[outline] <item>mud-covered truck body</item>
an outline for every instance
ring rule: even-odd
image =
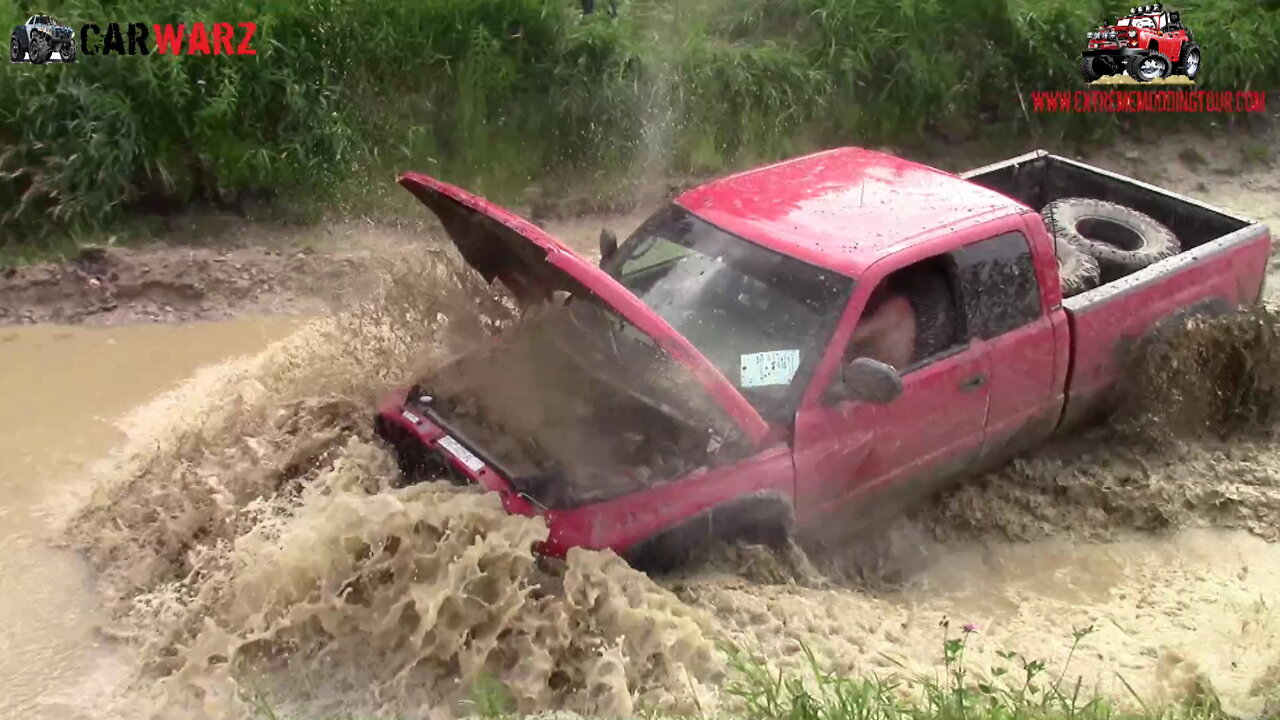
[[[544,516],[551,532],[541,551],[555,556],[574,546],[609,548],[640,559],[681,552],[708,536],[774,541],[835,516],[842,522],[935,492],[946,484],[1008,458],[1109,407],[1127,361],[1163,321],[1197,312],[1228,310],[1258,302],[1271,247],[1268,228],[1149,185],[1047,153],[1033,153],[957,176],[881,153],[848,147],[826,151],[726,177],[686,192],[645,222],[618,248],[606,247],[598,267],[515,214],[434,178],[408,172],[399,181],[436,213],[463,256],[487,281],[501,280],[527,310],[516,326],[390,398],[378,411],[378,431],[395,446],[407,472],[478,484],[498,494],[509,513]],[[1104,199],[1148,214],[1178,234],[1181,252],[1063,299],[1054,240],[1036,209],[1063,197]],[[862,356],[857,338],[884,286],[908,298],[914,309],[914,354],[898,366]]]

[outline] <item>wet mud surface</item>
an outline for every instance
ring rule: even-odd
[[[405,367],[442,360],[485,333],[484,290],[442,255],[388,282],[378,298],[349,315],[317,321],[255,356],[217,366],[129,415],[129,440],[98,474],[99,488],[67,524],[67,543],[90,559],[104,612],[103,635],[136,659],[114,695],[121,707],[159,717],[234,717],[251,710],[247,696],[310,715],[372,711],[438,717],[465,714],[476,683],[497,681],[522,711],[566,710],[589,715],[629,716],[644,711],[687,714],[734,707],[722,690],[731,673],[723,648],[734,647],[797,673],[807,668],[806,647],[834,670],[850,673],[926,673],[935,670],[946,619],[978,625],[970,663],[979,678],[1001,666],[1003,650],[1059,665],[1066,662],[1073,630],[1094,626],[1068,668],[1088,687],[1120,696],[1120,678],[1150,699],[1211,687],[1232,708],[1251,713],[1267,703],[1266,677],[1280,655],[1280,628],[1268,598],[1280,596],[1280,459],[1265,422],[1240,427],[1230,441],[1177,434],[1100,442],[1088,435],[1045,449],[970,484],[877,538],[882,573],[838,573],[843,559],[738,547],[677,576],[646,577],[608,552],[575,551],[563,562],[538,560],[530,548],[547,533],[540,521],[504,515],[496,498],[443,482],[394,488],[398,473],[390,451],[370,434],[367,403]],[[423,276],[459,291],[427,296],[414,291]]]
[[[246,314],[314,315],[339,311],[368,296],[383,273],[401,259],[419,256],[424,248],[447,248],[438,227],[419,219],[394,226],[349,222],[338,222],[300,230],[248,224],[201,243],[187,246],[179,240],[126,247],[87,247],[65,261],[0,269],[0,326],[46,323],[105,325],[136,323],[223,320]],[[646,210],[624,210],[616,214],[586,217],[551,217],[545,222],[551,231],[576,250],[588,255],[598,255],[597,240],[601,227],[609,226],[625,237],[645,218]]]
[[[339,288],[348,284],[355,272],[355,262],[300,252],[289,257],[259,248],[216,251],[205,249],[139,251],[113,248],[84,250],[69,263],[29,266],[0,271],[0,324],[68,323],[114,324],[143,321],[181,322],[202,319],[224,319],[247,311],[298,312],[306,307],[299,301],[300,289],[312,282]]]

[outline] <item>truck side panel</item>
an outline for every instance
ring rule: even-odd
[[[1270,251],[1270,235],[1264,226],[1253,225],[1194,248],[1117,281],[1065,300],[1072,336],[1071,363],[1062,425],[1071,425],[1095,412],[1106,408],[1134,345],[1159,321],[1201,301],[1216,298],[1226,301],[1231,307],[1255,304],[1260,297]]]
[[[1067,317],[1062,305],[1062,297],[1055,254],[1045,226],[1038,214],[1027,211],[1022,217],[1036,272],[1042,315],[1035,322],[987,340],[992,366],[991,397],[981,467],[989,467],[1032,447],[1047,438],[1056,428],[1064,407],[1071,343]]]

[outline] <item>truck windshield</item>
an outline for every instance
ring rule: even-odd
[[[761,247],[714,226],[675,204],[649,218],[605,265],[604,269],[685,337],[736,386],[746,399],[767,419],[786,422],[794,414],[802,392],[827,343],[854,284],[850,278]]]

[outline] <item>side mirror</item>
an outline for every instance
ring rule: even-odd
[[[890,365],[868,357],[859,357],[845,365],[842,370],[843,395],[848,399],[857,400],[878,404],[887,404],[901,395],[903,391],[902,379],[897,370]]]
[[[600,263],[602,265],[618,250],[618,241],[616,236],[610,229],[602,229],[599,239]]]

